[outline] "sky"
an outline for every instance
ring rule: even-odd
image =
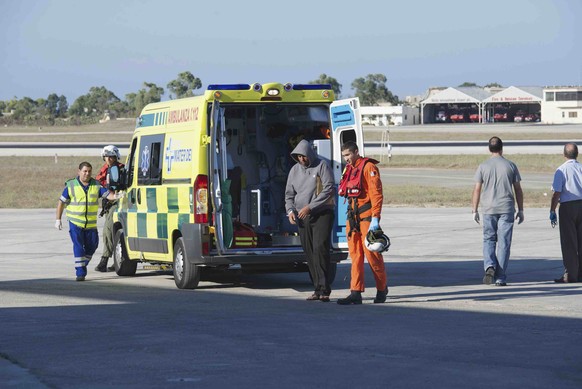
[[[167,91],[161,100],[169,99],[168,83],[186,70],[202,80],[204,90],[208,84],[227,83],[281,82],[304,83],[315,80],[324,73],[338,80],[342,87],[341,97],[353,97],[352,82],[357,78],[379,73],[387,77],[386,87],[403,100],[405,96],[422,94],[430,87],[457,86],[467,81],[483,85],[495,82],[505,86],[582,85],[582,0],[487,0],[483,1],[449,0],[380,1],[312,0],[275,1],[257,0],[190,1],[186,0],[99,0],[0,0],[0,100],[28,97],[45,98],[52,93],[66,96],[69,104],[95,86],[104,86],[123,100],[125,95],[143,89],[143,82],[154,83]]]

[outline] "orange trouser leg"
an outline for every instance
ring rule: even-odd
[[[348,238],[348,244],[349,252],[352,264],[351,267],[351,282],[350,289],[354,291],[365,291],[364,274],[364,256],[366,257],[374,276],[377,290],[385,290],[387,286],[387,279],[384,261],[381,253],[371,252],[365,248],[365,234],[353,231]],[[369,222],[361,221],[359,230],[367,232],[369,227]]]

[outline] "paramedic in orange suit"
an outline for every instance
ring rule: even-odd
[[[359,195],[355,197],[348,197],[349,204],[348,209],[348,219],[346,231],[348,238],[348,245],[351,262],[351,274],[350,295],[336,302],[342,305],[362,304],[362,293],[365,289],[364,276],[364,255],[367,259],[375,279],[377,293],[373,303],[384,303],[388,294],[387,279],[383,257],[381,253],[369,251],[365,245],[366,234],[371,230],[378,230],[383,200],[382,184],[379,171],[376,165],[377,161],[361,157],[356,142],[348,141],[342,145],[341,150],[342,156],[348,165],[346,171],[350,168],[352,172],[361,172],[361,178],[359,186]],[[344,174],[342,181],[348,177]]]

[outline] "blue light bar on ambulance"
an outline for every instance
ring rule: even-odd
[[[332,89],[330,84],[294,84],[293,86],[293,90],[315,90],[328,89]]]
[[[207,90],[250,90],[251,86],[248,84],[212,84],[208,85]]]

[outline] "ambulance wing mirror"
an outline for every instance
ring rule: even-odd
[[[114,191],[125,190],[127,187],[127,176],[125,168],[121,168],[118,166],[114,165],[108,168],[108,188]]]

